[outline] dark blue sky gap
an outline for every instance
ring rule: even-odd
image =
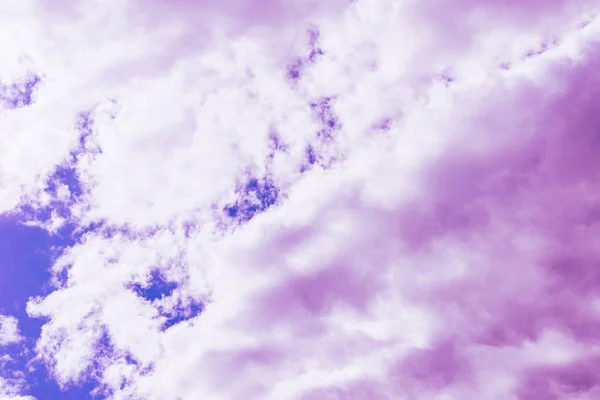
[[[89,394],[96,385],[92,380],[80,386],[72,386],[62,392],[53,378],[49,376],[48,370],[39,362],[29,363],[34,355],[35,343],[40,334],[44,319],[28,318],[26,311],[26,303],[30,297],[47,295],[54,290],[49,283],[51,276],[49,270],[61,251],[75,244],[88,230],[75,231],[76,221],[69,222],[54,235],[41,228],[23,225],[27,221],[45,222],[49,220],[53,211],[65,218],[70,219],[70,207],[82,196],[84,191],[73,166],[68,162],[57,167],[47,180],[46,192],[55,198],[59,184],[67,185],[72,197],[66,201],[52,200],[48,206],[40,208],[25,204],[16,212],[0,215],[0,265],[2,273],[0,283],[0,313],[17,317],[24,342],[19,345],[7,347],[2,350],[16,360],[6,367],[14,371],[24,371],[29,388],[24,392],[41,400],[50,399],[78,400],[91,398]],[[39,81],[38,77],[27,82],[0,89],[0,100],[10,103],[11,109],[27,105],[31,102],[31,96]],[[80,119],[77,124],[82,138],[77,149],[71,153],[71,162],[76,161],[76,155],[85,142],[85,137],[89,135],[91,121],[88,117]],[[5,369],[2,373],[6,374],[10,372]],[[34,369],[30,372],[28,366]]]
[[[162,315],[168,318],[167,319],[162,326],[162,330],[165,330],[177,324],[191,319],[199,315],[203,312],[204,308],[204,303],[196,299],[187,299],[186,303],[181,301],[173,312],[161,312],[161,316]]]
[[[9,109],[16,109],[28,106],[32,103],[34,94],[41,81],[40,77],[34,74],[30,74],[20,81],[19,82],[7,83],[0,82],[0,104]]]
[[[244,186],[244,189],[240,191],[238,200],[232,204],[226,205],[223,210],[228,217],[240,223],[244,223],[249,221],[258,214],[265,211],[276,203],[280,194],[279,190],[269,178],[265,177],[261,179],[252,178],[248,180]]]
[[[71,202],[66,203],[53,201],[50,205],[41,209],[35,209],[25,205],[19,212],[0,216],[0,261],[2,265],[2,279],[0,283],[0,309],[3,314],[15,316],[18,320],[21,333],[25,339],[23,346],[5,349],[15,360],[11,368],[26,373],[26,378],[29,388],[25,393],[42,400],[47,399],[75,400],[91,398],[89,394],[95,387],[95,382],[88,382],[80,386],[72,386],[62,391],[42,363],[33,363],[33,371],[29,372],[27,365],[34,353],[35,342],[40,334],[44,319],[29,318],[26,313],[26,303],[30,297],[48,295],[53,289],[49,283],[51,277],[49,269],[62,250],[74,245],[85,231],[74,234],[75,225],[69,223],[55,234],[50,234],[42,228],[22,225],[25,220],[48,221],[53,210],[63,217],[70,217],[69,207]],[[79,196],[82,190],[74,170],[68,167],[60,167],[50,176],[47,192],[55,196],[58,183],[66,184],[74,196]]]
[[[62,234],[51,235],[41,228],[23,226],[16,216],[2,216],[0,220],[0,260],[2,267],[2,279],[0,283],[0,307],[2,314],[14,316],[18,319],[21,333],[25,338],[24,346],[29,355],[33,355],[33,350],[36,340],[39,336],[44,320],[27,317],[25,308],[27,301],[31,296],[46,295],[53,291],[49,284],[50,274],[48,270],[56,256],[53,249],[57,247],[62,248],[72,245],[74,241],[70,236]],[[32,395],[41,400],[48,399],[62,399],[69,400],[86,399],[93,386],[91,383],[80,387],[73,387],[64,392],[60,391],[55,381],[48,377],[48,372],[43,365],[34,365],[35,369],[32,373],[27,373],[27,379],[30,389],[26,393]],[[26,372],[28,359],[20,345],[12,348],[5,349],[16,361],[14,369]]]
[[[134,283],[129,286],[138,296],[150,301],[152,301],[171,296],[174,291],[178,287],[177,283],[166,280],[158,270],[154,270],[151,274],[150,279],[147,285],[143,285],[139,283]]]
[[[287,76],[293,84],[294,83],[301,79],[305,69],[311,65],[316,63],[319,57],[325,53],[318,45],[320,33],[316,27],[313,27],[307,31],[309,38],[308,43],[310,50],[309,56],[297,57],[287,68]]]
[[[24,342],[1,349],[15,360],[0,369],[0,373],[8,379],[13,372],[24,372],[28,386],[24,393],[41,400],[50,399],[78,400],[92,398],[90,394],[98,383],[94,374],[97,368],[92,367],[81,385],[72,385],[61,391],[45,366],[38,362],[33,362],[35,343],[46,320],[27,317],[26,304],[31,297],[47,295],[56,289],[50,285],[51,274],[49,270],[62,251],[81,241],[84,235],[94,232],[107,236],[122,234],[126,237],[147,236],[153,232],[130,232],[127,227],[111,227],[100,221],[87,227],[79,227],[78,221],[73,220],[70,210],[73,205],[83,201],[86,191],[77,175],[76,164],[80,155],[84,153],[93,129],[93,121],[89,114],[83,113],[78,117],[76,126],[80,133],[79,143],[64,163],[58,166],[48,178],[45,190],[53,199],[48,206],[34,206],[26,200],[16,212],[0,215],[0,266],[2,273],[0,283],[0,314],[17,317]],[[162,329],[167,329],[176,324],[193,318],[203,312],[203,303],[195,298],[180,299],[175,309],[159,311],[166,319]],[[132,289],[141,297],[151,301],[172,295],[179,285],[166,279],[156,270],[147,286],[133,284]],[[257,209],[264,209],[276,201],[278,190],[268,181],[250,182],[246,191],[256,193]],[[58,232],[51,234],[41,227],[25,226],[25,222],[47,223],[54,211],[68,221]],[[23,86],[9,89],[12,94],[19,94],[19,99],[13,99],[11,104],[18,106],[28,105],[38,80]],[[107,335],[97,346],[98,357],[106,357],[115,352]],[[69,187],[70,195],[68,200],[59,200],[56,195],[61,184]],[[0,100],[5,100],[4,96],[8,91],[0,92]]]
[[[172,296],[179,285],[177,282],[170,281],[163,276],[157,268],[151,274],[148,284],[144,285],[137,283],[130,284],[129,288],[135,292],[140,297],[151,302]],[[161,328],[164,330],[179,323],[193,318],[202,313],[204,307],[202,302],[196,299],[179,299],[176,307],[172,310],[166,310],[159,305],[159,314],[167,319]]]
[[[93,122],[89,113],[81,113],[78,117],[75,126],[78,130],[80,134],[77,146],[70,152],[69,159],[57,166],[53,172],[47,178],[46,183],[45,192],[51,195],[52,200],[47,206],[39,208],[27,203],[21,206],[20,211],[23,217],[32,221],[47,222],[50,220],[52,212],[56,212],[61,217],[69,221],[68,225],[62,230],[62,234],[72,233],[75,227],[76,221],[71,221],[72,216],[70,209],[73,204],[81,201],[85,191],[77,172],[76,167],[79,156],[85,151],[85,145],[92,132],[92,126]],[[57,197],[59,185],[64,185],[68,187],[70,196],[66,201],[60,200]]]

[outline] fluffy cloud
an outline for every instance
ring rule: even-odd
[[[0,316],[0,345],[2,346],[19,342],[21,339],[19,332],[18,326],[18,322],[16,318],[9,316]]]
[[[597,174],[598,28],[592,1],[471,2],[315,1],[154,1],[90,2],[12,2],[6,7],[13,22],[1,28],[21,38],[6,48],[17,62],[1,71],[2,122],[11,151],[0,162],[3,192],[0,206],[54,233],[68,229],[76,243],[59,253],[51,270],[53,291],[30,300],[26,309],[32,318],[46,318],[34,351],[62,387],[92,381],[102,397],[157,399],[413,399],[597,398],[600,379],[596,370],[600,318],[597,295]]]

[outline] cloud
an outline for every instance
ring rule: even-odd
[[[20,334],[19,336],[18,322],[16,318],[9,316],[0,316],[0,345],[4,346],[4,345],[16,343],[21,340]]]
[[[4,197],[0,206],[25,223],[72,239],[55,252],[48,291],[28,295],[27,314],[44,322],[32,351],[64,391],[77,384],[92,384],[100,397],[159,399],[201,398],[232,399],[419,399],[593,398],[598,391],[597,348],[599,320],[596,290],[597,151],[598,23],[589,16],[593,2],[374,2],[190,1],[152,2],[13,2],[8,8],[15,21],[3,30],[16,35],[22,22],[31,28],[10,54],[24,61],[1,72],[12,78],[0,93],[8,154],[0,163]],[[0,343],[18,343],[17,320],[6,317],[0,323]],[[27,66],[39,79],[12,71]],[[21,384],[6,396],[27,393]]]
[[[0,315],[0,347],[2,351],[0,354],[0,399],[13,400],[33,400],[34,397],[22,395],[23,391],[27,384],[23,372],[13,369],[15,365],[15,361],[10,350],[11,347],[18,346],[23,340],[19,330],[18,321],[14,316]]]

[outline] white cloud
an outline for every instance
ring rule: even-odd
[[[538,264],[543,251],[520,237],[549,246],[550,236],[514,218],[536,209],[510,209],[512,196],[498,196],[486,173],[502,182],[502,174],[480,158],[506,163],[514,188],[522,177],[511,175],[520,160],[507,149],[527,149],[554,98],[566,91],[552,68],[585,51],[594,38],[594,24],[582,32],[572,27],[583,10],[567,11],[561,6],[532,8],[514,21],[490,2],[478,7],[459,1],[442,17],[429,3],[362,1],[328,8],[314,1],[264,1],[278,12],[243,14],[234,0],[197,7],[186,1],[142,7],[138,1],[70,5],[46,2],[18,5],[7,35],[31,26],[11,55],[26,55],[43,79],[34,105],[2,114],[7,153],[0,163],[4,188],[1,209],[13,209],[25,195],[46,206],[57,200],[70,203],[72,223],[104,222],[104,227],[88,233],[54,263],[56,291],[28,302],[29,315],[48,318],[35,350],[61,384],[85,380],[94,368],[111,397],[257,399],[387,398],[504,399],[516,392],[526,371],[577,361],[584,356],[581,342],[555,327],[523,340],[524,346],[486,346],[494,334],[510,338],[523,332],[496,332],[494,315],[513,321],[505,303],[520,298],[529,306],[542,294],[545,282]],[[268,176],[281,191],[277,204],[240,227],[221,210],[235,201],[250,177]],[[85,188],[80,199],[63,183],[52,196],[40,192],[47,178],[77,145],[76,115],[91,109],[93,131],[77,160],[69,159]],[[203,313],[164,330],[165,324],[179,308],[190,308],[191,300],[204,303]],[[145,299],[134,289],[151,291],[157,269],[162,283],[177,286],[165,299]],[[560,46],[526,60],[524,54],[554,34],[563,37]],[[321,32],[315,44],[324,53],[309,62],[308,29]],[[518,275],[499,267],[497,243],[503,245],[507,263],[522,265]],[[298,79],[288,78],[286,69],[299,56],[305,64]],[[301,174],[310,143],[320,163]],[[56,231],[65,219],[55,213],[45,226]],[[273,133],[285,144],[285,150],[272,151]],[[533,183],[527,186],[533,199],[546,193]],[[438,78],[445,72],[456,80],[447,85]],[[439,361],[454,373],[433,371]],[[447,17],[461,18],[449,31]],[[453,215],[464,203],[469,215]],[[535,90],[548,85],[548,98]],[[474,184],[492,185],[491,194]],[[327,106],[310,104],[331,97]]]
[[[23,374],[19,371],[10,370],[11,363],[13,360],[10,354],[6,349],[8,345],[14,345],[20,343],[23,339],[19,331],[18,320],[13,316],[0,315],[0,347],[3,351],[0,357],[0,399],[5,400],[35,400],[30,396],[25,396],[21,395],[26,384]]]
[[[0,400],[35,400],[35,398],[31,396],[24,396],[19,394],[20,388],[13,383],[15,382],[11,382],[1,377],[0,378]]]
[[[19,342],[21,339],[19,332],[18,323],[17,319],[11,316],[0,316],[0,345],[3,346],[5,345]]]

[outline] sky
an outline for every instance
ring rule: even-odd
[[[0,196],[0,399],[267,400],[594,400],[600,398],[600,117],[600,25],[598,0],[81,0],[3,0],[0,4]]]

